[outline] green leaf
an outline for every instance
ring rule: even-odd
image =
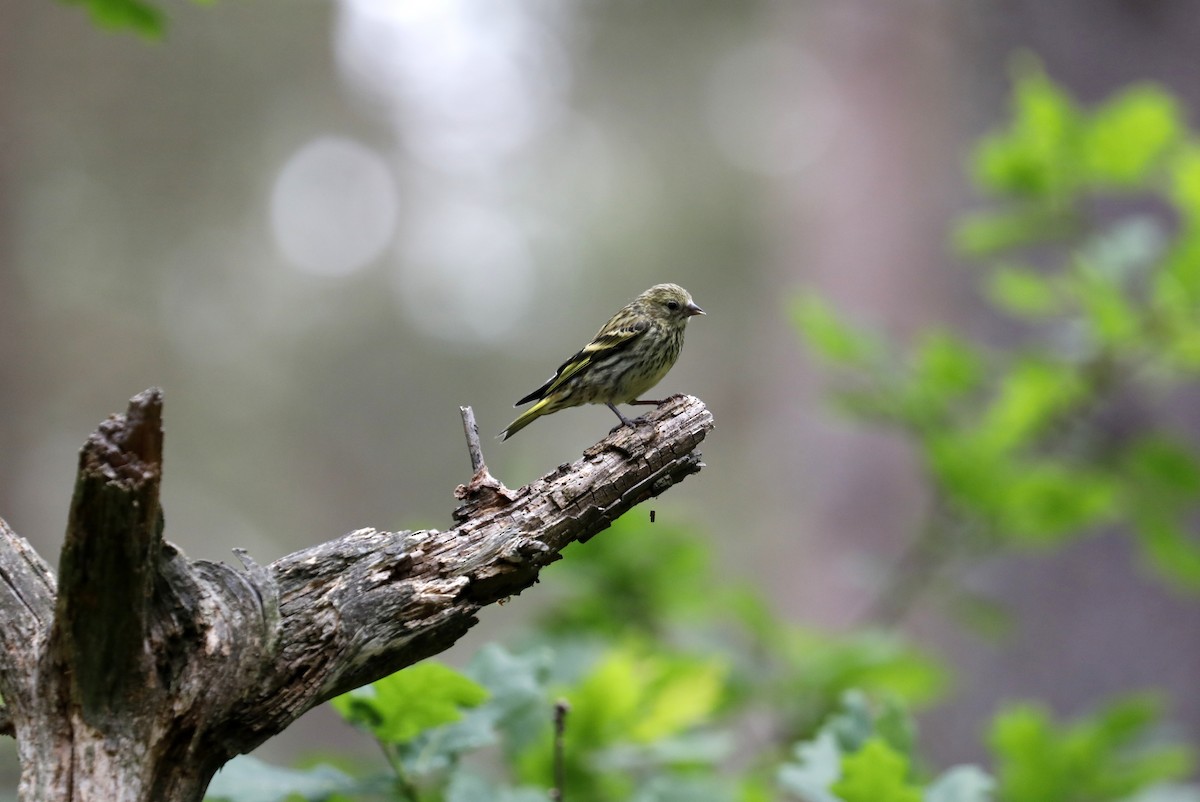
[[[1169,783],[1159,783],[1145,788],[1123,802],[1200,802],[1200,786]]]
[[[907,779],[910,769],[906,758],[894,750],[879,738],[872,738],[858,752],[845,756],[842,761],[842,778],[832,786],[833,792],[845,802],[921,802],[922,797],[920,789],[908,783]]]
[[[797,629],[783,636],[784,655],[795,679],[791,694],[797,696],[817,696],[833,703],[846,704],[846,693],[852,689],[860,689],[884,696],[894,696],[910,704],[928,703],[944,692],[949,682],[948,673],[936,660],[913,648],[892,634],[870,631],[833,636],[810,630]]]
[[[215,775],[208,788],[205,799],[214,802],[225,800],[229,802],[283,802],[298,797],[304,800],[323,800],[336,793],[355,794],[360,788],[360,782],[329,766],[319,766],[303,770],[278,767],[264,762],[250,755],[241,755],[232,759]]]
[[[1054,412],[1061,410],[1056,388],[1036,384],[1032,386],[1011,387],[1011,396],[999,399],[979,431],[940,433],[925,440],[930,470],[951,500],[965,511],[981,520],[995,535],[1023,545],[1049,545],[1116,517],[1119,510],[1120,483],[1111,473],[1086,465],[1076,465],[1050,458],[1021,457],[1021,447],[1028,447]]]
[[[796,762],[782,764],[777,774],[777,781],[784,790],[809,802],[838,802],[838,798],[830,791],[831,786],[841,777],[842,751],[834,734],[827,729],[823,729],[815,739],[798,744],[795,748]]]
[[[489,698],[487,702],[469,713],[465,718],[485,721],[488,726],[504,732],[509,750],[518,751],[535,742],[546,732],[552,719],[552,706],[548,698],[547,686],[552,662],[561,656],[544,649],[521,655],[514,654],[497,644],[488,644],[483,647],[472,660],[467,669],[468,676],[488,690]]]
[[[550,578],[558,598],[543,614],[541,626],[555,635],[577,638],[588,633],[622,638],[639,632],[657,637],[669,622],[707,618],[715,603],[709,550],[690,527],[666,522],[663,515],[652,525],[642,507],[619,518],[608,531],[587,543],[585,549],[575,545],[565,551],[563,562]],[[639,545],[651,539],[656,547],[649,551]]]
[[[568,698],[572,703],[574,728],[597,735],[597,744],[629,738],[644,743],[679,733],[703,721],[714,710],[720,699],[725,668],[718,661],[647,655],[631,649],[613,651]]]
[[[936,421],[948,414],[952,404],[980,386],[984,375],[983,357],[966,342],[951,333],[934,330],[921,336],[915,346],[909,375],[899,392],[901,405],[906,419],[918,423]]]
[[[1038,64],[1027,58],[1020,65],[1013,96],[1013,121],[1010,130],[985,137],[977,147],[972,163],[975,180],[982,188],[998,193],[1030,198],[1054,198],[1067,192],[1076,182],[1078,141],[1081,133],[1082,117],[1066,93],[1048,79]]]
[[[737,797],[737,802],[777,802],[777,795],[771,780],[759,774],[749,774],[741,777]],[[818,799],[811,802],[820,802]],[[1198,802],[1192,800],[1186,802]]]
[[[1184,221],[1193,228],[1200,227],[1200,143],[1192,141],[1175,153],[1170,166],[1171,181],[1169,194]]]
[[[1121,800],[1154,783],[1184,777],[1192,768],[1191,750],[1168,746],[1151,746],[1144,741],[1148,728],[1157,719],[1160,706],[1155,696],[1138,695],[1119,700],[1093,716],[1064,727],[1056,727],[1044,709],[1030,705],[1013,706],[995,718],[990,739],[996,754],[999,797],[1009,802],[1101,802]]]
[[[1122,461],[1123,470],[1139,496],[1158,508],[1167,505],[1173,508],[1183,504],[1200,500],[1200,458],[1191,450],[1181,444],[1179,438],[1171,439],[1165,436],[1152,435],[1143,438],[1132,445]]]
[[[1133,302],[1115,277],[1107,275],[1096,266],[1080,259],[1076,270],[1069,283],[1083,310],[1097,342],[1107,346],[1128,346],[1140,334],[1141,320]]]
[[[571,726],[577,742],[597,746],[610,744],[624,735],[625,728],[638,717],[639,707],[645,697],[647,687],[653,680],[646,674],[653,670],[642,664],[639,655],[630,650],[618,650],[608,655],[569,697],[572,706]]]
[[[1200,593],[1200,543],[1190,536],[1182,523],[1200,502],[1200,458],[1178,440],[1156,435],[1146,437],[1133,444],[1121,460],[1121,473],[1126,479],[1126,504],[1144,557],[1159,574],[1182,590]]]
[[[87,9],[94,24],[99,27],[116,30],[126,29],[152,40],[161,38],[164,28],[164,14],[158,7],[141,0],[59,0],[68,5],[82,5]]]
[[[1040,432],[1059,415],[1086,397],[1088,387],[1079,374],[1068,366],[1033,356],[1028,356],[1015,363],[1001,382],[997,397],[980,422],[979,437],[987,449],[999,454],[1023,445]]]
[[[856,751],[872,738],[880,738],[899,753],[906,755],[911,754],[915,741],[915,726],[909,713],[894,697],[870,698],[861,689],[855,688],[843,693],[840,700],[840,709],[828,718],[821,731],[834,734],[843,751],[849,752]]]
[[[1155,336],[1153,341],[1161,351],[1164,363],[1173,369],[1191,372],[1200,370],[1200,227],[1184,232],[1169,252],[1162,268],[1151,277],[1152,307],[1149,311],[1149,326]]]
[[[710,777],[703,778],[682,776],[659,775],[642,784],[634,795],[629,798],[629,802],[734,802],[735,798],[734,794]]]
[[[792,318],[806,342],[821,357],[833,363],[862,366],[873,364],[884,352],[882,345],[873,337],[848,325],[822,300],[809,294],[792,305]]]
[[[1200,593],[1200,543],[1191,538],[1176,519],[1160,511],[1146,509],[1137,513],[1134,520],[1139,543],[1143,549],[1143,554],[1150,564],[1161,576],[1180,589],[1193,593]]]
[[[875,711],[871,700],[863,690],[858,688],[851,688],[842,693],[839,700],[839,709],[829,716],[820,731],[833,734],[842,751],[846,753],[856,752],[869,740],[876,735],[875,720]]]
[[[1155,85],[1141,85],[1126,90],[1099,108],[1089,122],[1082,140],[1083,163],[1091,179],[1120,186],[1137,186],[1146,180],[1151,169],[1162,159],[1168,148],[1180,138],[1182,128],[1180,111],[1174,97]]]
[[[991,744],[999,762],[998,769],[1002,798],[1016,802],[1066,802],[1072,784],[1071,769],[1060,749],[1055,748],[1049,717],[1043,709],[1029,705],[1019,705],[1007,709],[993,720],[991,736]]]
[[[459,720],[462,716],[461,708],[476,707],[488,697],[486,689],[453,669],[434,661],[425,661],[364,687],[330,700],[334,707],[349,721],[367,727],[377,739],[386,743],[401,743],[410,741],[426,730]]]
[[[458,771],[452,775],[446,789],[445,802],[545,802],[547,798],[544,791],[532,788],[516,789],[506,788],[494,782],[467,771]]]
[[[998,211],[990,211],[963,215],[956,224],[951,239],[954,252],[966,258],[981,259],[1009,250],[1041,242],[1062,240],[1077,230],[1075,219],[1063,209],[1056,206],[1036,205]]]
[[[797,744],[794,750],[795,761],[782,764],[775,777],[782,789],[808,802],[839,802],[861,798],[868,799],[875,793],[885,793],[880,799],[905,798],[888,796],[888,789],[896,790],[896,780],[903,781],[909,772],[908,759],[914,740],[914,726],[908,712],[893,700],[873,700],[860,690],[851,688],[842,695],[838,709],[827,718],[814,738]]]
[[[1040,317],[1056,313],[1061,309],[1061,302],[1059,293],[1051,279],[1032,270],[1009,266],[1005,266],[996,270],[989,276],[987,289],[989,298],[999,307],[1013,314],[1028,317]]]
[[[641,642],[612,648],[576,686],[562,689],[558,694],[571,704],[567,724],[571,747],[566,753],[565,772],[569,797],[583,794],[582,789],[592,789],[594,798],[625,799],[631,797],[631,777],[644,775],[647,769],[679,764],[694,768],[726,754],[729,743],[722,737],[706,737],[696,728],[711,719],[725,694],[724,681],[726,670],[719,660],[676,654]],[[550,762],[552,747],[548,731],[539,742],[533,743],[516,755],[515,768],[518,778],[531,784],[543,782],[553,769]]]
[[[642,706],[642,714],[629,730],[629,734],[635,741],[648,742],[676,734],[705,721],[718,705],[724,692],[725,667],[715,660],[678,668],[658,682],[654,693],[647,698]]]
[[[1005,491],[1014,471],[1012,461],[999,445],[993,444],[996,437],[986,438],[973,429],[963,431],[947,430],[931,433],[924,439],[925,458],[930,472],[950,500],[984,518],[992,520],[999,516],[1004,506]]]
[[[1184,228],[1168,253],[1162,267],[1154,277],[1154,299],[1161,313],[1168,313],[1178,330],[1186,331],[1186,324],[1194,323],[1200,306],[1200,219]]]
[[[1108,474],[1085,467],[1073,467],[1047,460],[1021,462],[1020,470],[1010,476],[1003,498],[1004,507],[1002,524],[1009,535],[1032,542],[1052,541],[1077,533],[1086,528],[1111,519],[1115,513],[1119,499],[1117,486]]]
[[[996,781],[982,769],[973,765],[960,765],[947,770],[926,788],[923,802],[992,802]]]
[[[726,760],[738,750],[732,733],[716,731],[693,731],[645,743],[619,744],[599,752],[592,764],[603,770],[616,769],[643,774],[647,771],[664,767],[679,768],[713,767]]]

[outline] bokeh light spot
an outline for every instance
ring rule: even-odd
[[[299,149],[288,161],[280,172],[273,189],[270,207],[272,227],[277,244],[290,264],[301,270],[319,275],[340,276],[354,272],[378,257],[393,239],[398,216],[399,200],[395,182],[386,162],[371,149],[350,139],[334,137],[321,137]]]
[[[488,0],[445,0],[417,2],[383,2],[379,0],[344,0],[339,5],[335,50],[338,63],[350,86],[394,123],[402,144],[417,163],[449,173],[488,173],[544,132],[564,112],[565,95],[571,79],[571,65],[546,17],[554,17],[553,7],[516,1],[499,3]]]

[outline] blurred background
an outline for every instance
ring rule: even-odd
[[[80,10],[41,0],[0,3],[0,514],[50,560],[57,559],[79,447],[99,421],[151,384],[166,389],[166,470],[163,491],[168,537],[194,558],[225,560],[240,546],[262,562],[358,528],[449,527],[453,488],[470,476],[457,405],[471,404],[485,432],[498,432],[514,417],[512,402],[538,385],[624,302],[658,281],[682,283],[709,315],[692,321],[681,360],[660,389],[702,397],[718,423],[703,448],[707,469],[654,503],[658,513],[711,539],[724,574],[761,583],[790,619],[831,630],[855,624],[925,512],[927,499],[906,443],[852,425],[829,409],[825,374],[803,352],[787,303],[808,289],[900,340],[935,323],[999,344],[1013,332],[982,305],[971,274],[946,248],[950,221],[975,202],[963,165],[972,142],[1005,119],[1012,54],[1034,52],[1050,76],[1087,103],[1143,79],[1165,84],[1189,110],[1200,107],[1200,16],[1187,0],[723,2],[660,3],[568,0],[267,0],[169,5],[167,38],[157,44],[95,29]],[[905,630],[957,668],[957,692],[922,719],[922,741],[936,763],[978,759],[981,724],[1004,698],[1038,697],[1068,715],[1120,690],[1163,687],[1184,737],[1200,738],[1198,607],[1146,578],[1121,538],[1098,537],[1034,559],[1007,558],[982,565],[966,581],[1008,605],[1016,626],[1002,642],[973,636],[933,608],[918,607]],[[577,456],[613,425],[609,411],[591,406],[544,418],[509,442],[484,442],[491,471],[514,488]],[[271,757],[327,746],[356,737],[320,709],[262,750]],[[502,635],[539,601],[535,592],[485,616],[457,654]]]

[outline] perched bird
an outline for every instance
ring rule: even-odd
[[[533,401],[538,402],[518,416],[499,436],[506,440],[539,417],[567,408],[587,403],[604,403],[619,417],[623,425],[634,424],[617,409],[616,404],[658,404],[662,401],[637,400],[638,396],[655,386],[669,371],[679,357],[688,318],[705,313],[682,287],[668,283],[652,286],[615,314],[585,347],[562,364],[546,383],[517,402],[515,407]]]

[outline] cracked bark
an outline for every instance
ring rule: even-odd
[[[586,541],[634,505],[659,494],[702,467],[696,448],[713,425],[710,412],[695,397],[675,396],[645,417],[651,425],[618,429],[570,463],[519,489],[509,490],[489,474],[480,457],[474,479],[458,489],[453,529],[391,532],[363,529],[260,566],[238,549],[241,568],[190,559],[164,538],[160,505],[162,392],[153,388],[133,398],[125,415],[109,417],[88,440],[82,452],[57,581],[46,562],[0,519],[0,530],[0,734],[15,735],[21,766],[20,799],[122,802],[199,802],[214,772],[236,754],[250,751],[319,703],[446,649],[476,623],[480,608],[523,591],[573,541]]]

